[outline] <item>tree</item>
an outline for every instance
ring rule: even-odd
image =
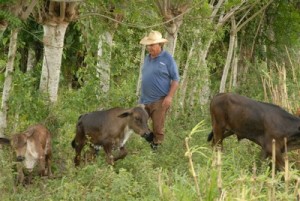
[[[225,92],[225,87],[229,69],[232,64],[233,68],[233,80],[234,86],[236,85],[237,69],[237,41],[237,33],[248,23],[253,19],[260,14],[264,14],[263,13],[268,6],[274,1],[272,0],[271,0],[260,9],[248,18],[247,17],[247,16],[250,12],[256,3],[248,9],[240,19],[238,23],[236,23],[235,13],[231,18],[231,24],[230,37],[228,51],[225,65],[223,71],[223,73],[220,85],[219,92]],[[233,56],[235,56],[234,60]]]
[[[108,29],[102,31],[99,36],[98,49],[97,56],[98,56],[96,68],[100,83],[100,88],[104,94],[108,92],[110,88],[111,64],[111,58],[113,42],[113,37],[114,33],[117,29],[118,25],[122,20],[124,15],[121,10],[120,8],[124,8],[124,6],[121,1],[117,3],[111,2],[110,1],[106,7],[105,6],[105,11],[113,21],[110,21],[112,20],[106,18],[102,20],[106,26],[107,28]]]
[[[182,34],[185,35],[186,45],[188,52],[187,61],[184,65],[182,79],[180,84],[179,101],[181,108],[186,108],[185,105],[192,107],[196,104],[204,105],[208,102],[210,94],[210,74],[207,62],[207,56],[212,43],[215,39],[218,32],[220,32],[220,28],[225,24],[228,19],[228,16],[224,14],[222,5],[226,2],[223,0],[216,1],[218,2],[212,1],[210,3],[202,2],[195,2],[191,7],[193,8],[186,17],[186,22],[184,26],[184,30]]]
[[[43,3],[35,13],[35,15],[37,22],[43,25],[44,32],[44,36],[43,40],[44,44],[44,54],[42,70],[40,82],[40,89],[43,93],[47,93],[51,102],[56,102],[58,93],[61,65],[62,56],[64,44],[64,39],[66,30],[68,26],[71,21],[76,19],[77,13],[77,2],[69,1],[53,1],[51,0],[43,2]]]
[[[167,37],[165,38],[169,41],[168,42],[165,47],[169,51],[171,55],[174,55],[176,45],[177,37],[180,27],[183,22],[183,18],[185,13],[188,11],[191,4],[191,0],[184,0],[186,1],[178,0],[173,1],[169,0],[156,0],[155,2],[159,10],[159,12],[163,18],[164,24],[164,26],[167,32]]]

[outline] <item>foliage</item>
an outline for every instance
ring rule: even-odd
[[[282,50],[285,46],[293,47],[295,45],[299,45],[299,38],[300,20],[300,16],[299,9],[296,8],[296,3],[292,4],[288,4],[287,5],[285,1],[279,0],[270,10],[268,14],[269,14],[269,21],[274,28],[275,40],[274,42],[281,47]]]
[[[9,102],[9,108],[10,106],[9,114],[14,125],[12,132],[15,132],[16,127],[21,130],[32,124],[45,121],[51,109],[51,107],[47,101],[47,98],[37,90],[39,81],[37,77],[33,77],[31,73],[25,74],[17,70],[16,70],[14,74],[13,79],[15,80]]]
[[[4,9],[0,9],[0,20],[6,20],[9,25],[10,23],[10,26],[15,27],[19,27],[21,24],[22,23],[20,19],[15,16],[14,14],[9,11]],[[7,3],[6,6],[8,6]],[[9,3],[11,3],[10,1]]]

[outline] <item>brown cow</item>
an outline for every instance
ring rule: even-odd
[[[80,156],[82,149],[85,145],[85,144],[89,143],[95,151],[95,155],[97,153],[100,147],[103,147],[106,155],[106,160],[109,164],[113,165],[115,160],[122,159],[128,154],[125,148],[125,144],[128,139],[130,135],[132,130],[143,137],[147,137],[150,133],[147,122],[148,118],[148,114],[143,107],[136,107],[129,109],[125,109],[117,107],[118,108],[107,109],[109,110],[96,111],[82,115],[79,117],[76,128],[76,135],[72,143],[72,147],[76,150],[76,155],[74,159],[75,166],[79,165],[81,160],[81,156]],[[112,154],[113,147],[119,149],[119,155],[115,157]]]
[[[51,171],[51,165],[50,165],[52,153],[51,150],[51,135],[47,128],[40,124],[30,126],[27,130],[21,133],[13,135],[11,139],[5,138],[0,138],[0,144],[10,144],[16,154],[16,160],[23,163],[24,167],[29,171],[28,183],[30,183],[32,178],[32,172],[37,163],[39,164],[39,173],[42,177],[46,175],[51,176],[52,172]],[[22,164],[17,164],[18,175],[17,182],[24,184],[24,174]]]
[[[219,144],[222,145],[222,140],[231,135],[236,134],[238,140],[245,138],[259,145],[262,149],[262,153],[264,157],[271,157],[272,153],[272,140],[275,139],[276,143],[276,167],[279,169],[283,169],[284,165],[283,154],[285,148],[284,141],[285,137],[287,140],[287,149],[291,150],[300,148],[300,118],[297,117],[289,113],[280,107],[276,105],[268,103],[256,101],[246,97],[230,93],[222,93],[215,96],[212,100],[210,106],[210,110],[213,130],[208,137],[208,141],[213,140],[213,145]]]

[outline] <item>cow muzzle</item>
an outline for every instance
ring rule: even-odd
[[[17,156],[16,160],[18,161],[16,162],[21,162],[25,160],[25,157],[23,156]]]

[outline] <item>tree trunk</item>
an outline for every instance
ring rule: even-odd
[[[238,46],[238,42],[237,38],[235,39],[234,48],[233,59],[232,68],[233,68],[232,72],[233,76],[232,76],[233,78],[232,85],[234,89],[237,87],[237,76],[238,68],[237,70],[238,66],[238,52],[237,50]]]
[[[229,70],[230,67],[232,62],[232,58],[234,47],[236,35],[236,24],[234,16],[231,19],[231,29],[230,38],[229,47],[227,55],[226,61],[223,72],[220,87],[219,92],[225,92],[225,90],[226,82]]]
[[[184,111],[185,109],[185,99],[187,91],[188,81],[188,75],[190,63],[190,61],[194,53],[195,43],[194,41],[193,44],[191,46],[186,62],[183,72],[183,74],[181,78],[180,84],[178,92],[179,96],[179,102],[178,106],[180,106],[181,111]],[[174,111],[178,112],[179,110],[179,108]],[[176,112],[175,116],[179,115]]]
[[[210,81],[209,70],[207,66],[206,58],[208,53],[208,51],[213,41],[213,38],[215,34],[215,32],[213,32],[209,34],[205,34],[210,38],[200,46],[198,52],[200,53],[197,55],[198,61],[197,68],[199,68],[199,72],[201,76],[198,80],[193,82],[193,83],[197,83],[198,82],[202,84],[194,84],[190,87],[192,88],[189,95],[189,103],[192,107],[195,103],[194,99],[198,97],[199,97],[199,101],[200,105],[204,105],[208,103],[211,91],[210,90]],[[214,5],[214,1],[211,2],[211,6],[213,9],[209,19],[208,23],[213,24],[218,13],[224,2],[224,0],[219,0],[217,4]],[[223,15],[218,15],[220,16],[218,20],[217,24],[214,25],[216,30],[222,27],[225,23],[229,16],[223,17]]]
[[[10,92],[12,83],[12,75],[14,67],[14,62],[16,54],[17,44],[17,38],[19,30],[20,29],[13,29],[11,33],[10,42],[9,47],[8,60],[6,67],[5,78],[2,98],[0,116],[0,136],[4,136],[4,132],[7,126],[7,117],[8,105],[8,101],[10,96]]]
[[[35,52],[34,49],[33,49],[29,47],[28,50],[27,66],[26,71],[28,72],[32,70],[36,64]]]
[[[141,58],[141,62],[139,72],[138,80],[137,84],[136,95],[138,98],[138,99],[140,98],[141,88],[141,84],[142,72],[142,68],[144,63],[145,53],[146,46],[144,44],[142,47]]]
[[[166,38],[168,41],[168,43],[166,43],[165,48],[172,56],[174,56],[175,50],[177,39],[178,31],[174,32],[176,33],[171,34],[170,35],[169,30],[167,35]],[[178,27],[179,30],[179,26],[182,24],[177,25]],[[165,28],[168,30],[168,27]]]
[[[207,64],[206,59],[208,52],[208,50],[211,44],[212,40],[212,38],[211,38],[202,50],[199,51],[198,58],[197,70],[197,74],[202,76],[197,76],[196,80],[193,80],[192,87],[191,85],[192,90],[190,96],[190,101],[189,101],[191,106],[194,106],[196,97],[200,105],[206,105],[209,101],[209,97],[211,92],[210,89],[210,79],[209,70]]]
[[[159,11],[163,18],[164,22],[166,22],[164,25],[166,30],[168,34],[167,34],[166,38],[169,42],[165,45],[165,49],[172,55],[174,55],[175,51],[176,44],[178,32],[180,27],[183,22],[183,17],[184,13],[189,9],[190,3],[189,1],[174,2],[167,0],[157,0],[155,1],[154,1],[159,10]]]
[[[98,50],[97,74],[100,80],[100,90],[101,88],[103,92],[106,93],[109,91],[110,85],[110,70],[111,52],[113,40],[113,37],[111,33],[107,31],[99,37]]]
[[[68,23],[63,22],[53,26],[47,24],[43,25],[44,31],[44,54],[42,71],[40,83],[40,90],[45,93],[49,93],[49,98],[51,102],[57,102],[57,97],[59,84],[61,64],[65,33]]]

